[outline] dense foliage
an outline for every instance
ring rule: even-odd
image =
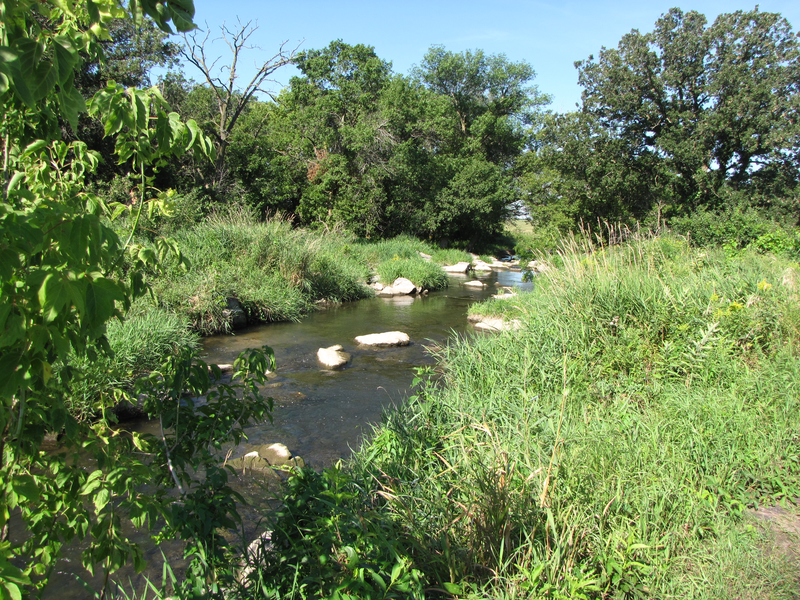
[[[96,61],[114,18],[151,19],[163,30],[192,28],[192,2],[136,2],[125,7],[113,0],[72,3],[7,0],[0,5],[0,104],[2,108],[3,170],[0,215],[0,597],[16,599],[38,595],[48,582],[63,545],[76,538],[84,541],[82,565],[109,575],[131,559],[138,570],[143,566],[142,551],[128,539],[126,523],[160,529],[162,537],[186,538],[192,566],[186,586],[213,591],[220,589],[216,570],[229,551],[217,528],[235,526],[237,514],[225,472],[214,453],[223,441],[238,439],[247,420],[269,416],[270,403],[260,398],[255,385],[272,365],[269,355],[257,350],[237,361],[233,383],[210,388],[220,377],[219,369],[194,361],[191,352],[164,351],[162,360],[130,397],[141,399],[143,413],[159,420],[163,428],[160,437],[117,431],[108,409],[126,393],[124,389],[90,397],[79,411],[69,404],[85,387],[88,366],[112,357],[107,332],[111,319],[122,319],[134,299],[145,294],[144,271],[156,269],[169,254],[182,261],[173,243],[160,237],[149,247],[130,243],[142,213],[168,209],[168,197],[152,187],[153,170],[186,152],[209,157],[213,147],[194,122],[182,122],[176,113],[169,113],[158,90],[126,89],[111,80],[92,95],[87,108],[114,141],[114,154],[136,174],[135,205],[126,242],[109,226],[109,220],[130,209],[123,205],[111,205],[86,190],[85,182],[101,158],[83,142],[62,135],[65,130],[75,132],[87,106],[74,78],[84,60]],[[192,399],[205,395],[202,405]],[[81,420],[84,411],[94,420]],[[53,446],[46,451],[45,436]]]
[[[672,9],[660,18],[651,33],[631,32],[623,37],[617,48],[603,48],[598,57],[577,62],[580,84],[584,89],[580,112],[550,117],[540,134],[537,149],[527,159],[526,180],[532,215],[546,219],[562,215],[569,221],[580,219],[656,219],[685,214],[699,207],[714,210],[738,204],[744,197],[750,206],[794,205],[800,170],[800,121],[797,102],[800,77],[800,44],[789,23],[778,14],[754,11],[720,15],[709,27],[703,14]]]

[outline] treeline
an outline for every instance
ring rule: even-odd
[[[796,224],[800,141],[798,36],[782,16],[757,10],[721,15],[711,25],[702,14],[673,9],[660,18],[651,33],[630,32],[617,46],[575,63],[583,90],[581,108],[562,115],[545,110],[550,98],[532,85],[536,73],[529,64],[477,51],[453,52],[434,45],[409,75],[398,74],[371,47],[335,41],[323,49],[279,54],[265,65],[267,75],[290,61],[301,71],[279,95],[266,101],[257,84],[240,88],[235,78],[215,77],[202,42],[188,37],[183,47],[167,42],[156,29],[141,30],[134,36],[129,26],[118,25],[106,51],[110,60],[94,69],[132,84],[148,83],[145,65],[175,66],[183,55],[204,82],[199,84],[172,70],[158,84],[168,103],[185,119],[194,118],[215,142],[217,154],[213,162],[187,156],[160,166],[153,182],[161,189],[173,188],[203,205],[240,202],[266,213],[280,211],[294,216],[304,226],[343,224],[361,237],[388,237],[402,233],[474,247],[494,237],[510,215],[530,217],[536,229],[554,236],[596,219],[643,222],[656,228],[668,221],[685,230],[704,229],[700,236],[714,237],[705,210],[718,215],[757,211],[758,217],[740,219],[740,230],[765,219],[787,226]],[[222,30],[231,43],[234,71],[253,29]],[[105,185],[127,173],[124,165],[104,171]],[[123,200],[127,184],[118,179],[111,189]]]

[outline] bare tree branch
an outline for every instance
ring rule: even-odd
[[[224,24],[220,27],[221,35],[218,39],[222,39],[231,51],[231,65],[217,68],[219,57],[210,62],[206,55],[209,36],[208,30],[201,40],[196,32],[183,34],[185,44],[181,52],[185,59],[200,71],[214,94],[217,102],[217,111],[214,121],[217,148],[214,179],[212,183],[214,188],[220,188],[226,176],[225,160],[230,136],[238,120],[249,103],[258,92],[274,97],[264,84],[275,81],[269,77],[280,68],[293,62],[300,44],[291,49],[287,49],[287,41],[282,42],[277,52],[261,64],[256,63],[256,73],[243,89],[237,87],[238,67],[244,51],[261,49],[247,43],[258,26],[251,21],[244,23],[238,20],[238,27],[234,29],[229,28]],[[226,70],[228,76],[222,76]]]

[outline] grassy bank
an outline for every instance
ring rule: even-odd
[[[186,269],[174,262],[161,272],[152,274],[150,281],[162,307],[188,320],[193,329],[205,335],[230,331],[230,320],[226,313],[228,297],[239,299],[250,323],[297,320],[320,302],[347,302],[372,296],[373,292],[367,285],[376,273],[387,284],[402,276],[423,287],[433,290],[445,287],[448,281],[438,265],[470,259],[467,253],[435,249],[429,244],[406,236],[374,243],[358,239],[343,230],[315,231],[293,228],[290,222],[278,217],[259,222],[252,214],[243,210],[214,214],[190,228],[172,231],[171,235],[191,265]],[[420,256],[420,252],[433,254],[430,263]]]
[[[389,591],[415,596],[443,594],[460,597],[550,598],[792,598],[798,591],[793,567],[761,551],[762,533],[748,525],[746,509],[766,503],[789,502],[800,495],[800,365],[797,346],[800,322],[797,264],[747,251],[734,258],[722,252],[693,249],[680,239],[660,238],[604,250],[576,243],[561,248],[560,267],[538,278],[535,291],[480,309],[522,320],[520,331],[456,341],[441,351],[439,369],[424,378],[415,397],[392,414],[354,458],[347,473],[305,474],[292,482],[263,577],[280,597],[345,593],[384,598],[389,580],[399,582]]]
[[[171,356],[198,349],[199,337],[189,330],[186,322],[177,315],[158,309],[147,302],[139,301],[132,306],[124,322],[114,320],[108,324],[107,339],[113,355],[109,356],[97,356],[94,360],[73,358],[67,362],[74,371],[67,406],[71,413],[82,420],[98,417],[102,408],[115,407],[125,411],[129,400],[126,395],[130,390],[136,378],[147,372],[158,369]]]

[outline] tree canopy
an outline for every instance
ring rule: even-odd
[[[575,63],[583,90],[581,116],[552,120],[543,134],[539,157],[564,179],[573,181],[568,187],[583,190],[576,201],[582,208],[574,212],[586,217],[645,218],[656,206],[675,214],[701,206],[714,207],[724,203],[730,192],[746,190],[751,196],[788,194],[797,186],[800,162],[800,119],[798,97],[800,82],[800,48],[797,35],[781,15],[754,10],[720,15],[710,27],[702,14],[672,9],[658,20],[653,31],[645,34],[635,30],[624,36],[616,48],[602,48],[598,57]],[[578,136],[576,127],[584,128]]]

